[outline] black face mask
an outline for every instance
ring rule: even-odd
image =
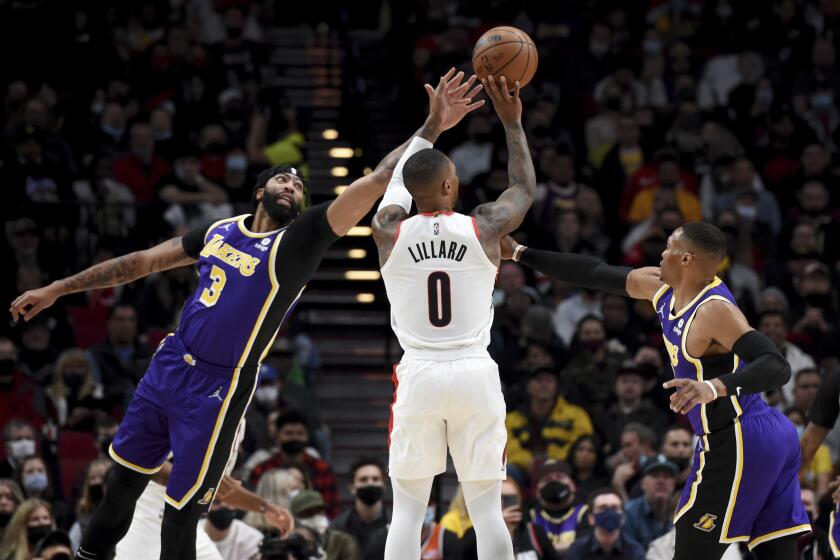
[[[59,553],[52,556],[51,555],[51,560],[72,560],[72,559],[68,554],[64,553]]]
[[[302,452],[307,446],[307,442],[298,440],[291,440],[293,441],[288,441],[281,444],[281,449],[285,454],[293,456],[298,454]]]
[[[228,508],[224,507],[219,509],[210,511],[207,516],[207,520],[215,527],[220,530],[226,530],[230,527],[234,520],[234,511]]]
[[[9,521],[13,514],[12,512],[0,512],[0,529],[2,529],[6,527]]]
[[[262,202],[267,214],[276,222],[282,226],[287,224],[298,217],[301,211],[300,205],[294,199],[290,208],[282,205],[277,201],[276,197],[268,196],[268,191],[265,190]]]
[[[27,537],[29,544],[33,547],[53,530],[50,525],[40,525],[36,526],[27,526]]]
[[[571,489],[567,484],[557,481],[552,481],[545,485],[539,492],[541,500],[546,503],[559,506],[563,504],[572,497]]]
[[[102,500],[104,493],[104,489],[102,484],[94,484],[88,486],[88,492],[89,498],[92,504],[96,505]]]
[[[823,309],[827,309],[830,307],[831,299],[828,294],[810,294],[804,297],[809,306]]]
[[[228,27],[227,30],[227,35],[232,39],[239,39],[243,34],[243,28],[239,27]]]
[[[382,486],[374,485],[360,486],[356,490],[356,497],[365,504],[369,506],[381,501],[384,493],[384,489]]]
[[[70,389],[77,390],[84,384],[85,378],[84,374],[74,374],[66,374],[62,377],[65,383]]]
[[[9,358],[0,359],[0,376],[11,375],[13,374],[17,366],[16,360]]]

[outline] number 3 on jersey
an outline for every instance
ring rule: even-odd
[[[216,304],[226,283],[226,275],[224,270],[217,266],[213,265],[210,272],[211,285],[203,290],[199,299],[205,306],[210,307]]]
[[[429,319],[432,325],[436,327],[445,327],[450,323],[452,318],[450,276],[445,272],[437,271],[430,274],[427,281],[428,287],[428,299]]]

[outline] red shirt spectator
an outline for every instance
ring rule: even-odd
[[[172,174],[172,168],[171,164],[154,154],[155,139],[151,127],[145,123],[137,123],[130,128],[130,151],[114,160],[112,166],[112,171],[114,179],[130,188],[138,204],[150,204],[156,200],[157,187],[162,178]]]
[[[27,421],[38,429],[45,422],[45,400],[44,395],[40,388],[21,373],[18,364],[17,350],[13,342],[6,338],[0,338],[0,427],[15,418]]]

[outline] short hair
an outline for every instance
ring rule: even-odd
[[[112,306],[109,312],[108,318],[109,322],[116,314],[118,310],[123,309],[131,309],[137,315],[137,308],[132,304],[128,302],[119,302]]]
[[[760,313],[758,317],[758,324],[760,325],[762,321],[766,318],[771,317],[779,317],[787,327],[788,321],[787,317],[785,313],[779,310],[772,309],[770,310],[766,310]]]
[[[691,244],[712,256],[722,259],[726,256],[727,248],[727,242],[725,234],[718,228],[712,224],[707,222],[689,222],[682,225],[683,237],[688,240]]]
[[[657,447],[658,441],[656,434],[651,428],[643,424],[636,422],[631,422],[626,425],[622,431],[622,434],[627,433],[635,433],[639,437],[640,443],[647,443],[654,449]]]
[[[821,377],[820,372],[816,368],[810,367],[805,367],[798,370],[794,375],[794,384],[803,376],[811,374],[816,375]]]
[[[691,436],[693,436],[693,431],[685,425],[677,424],[672,424],[664,430],[662,438],[663,442],[668,434],[675,431],[683,431],[687,433]]]
[[[623,508],[624,501],[620,494],[613,488],[604,486],[594,490],[589,494],[586,501],[587,505],[588,512],[593,514],[594,508],[594,503],[597,498],[603,495],[609,495],[609,494],[617,496],[622,504]]]
[[[279,431],[284,426],[288,424],[301,424],[305,426],[308,432],[309,430],[309,426],[306,417],[300,412],[296,410],[290,410],[279,414],[275,422],[275,426]]]
[[[379,469],[380,472],[384,480],[385,474],[385,469],[383,463],[377,458],[366,456],[358,457],[351,465],[350,470],[350,480],[351,484],[355,481],[355,477],[358,470],[366,466],[373,466]]]
[[[34,426],[29,422],[25,420],[18,418],[13,418],[7,422],[3,427],[3,435],[4,441],[9,442],[11,439],[12,431],[25,427],[30,429],[35,436],[36,432]]]
[[[429,149],[423,149],[415,153],[406,160],[403,169],[403,178],[406,188],[413,194],[419,190],[421,191],[429,186],[433,180],[441,176],[449,164],[449,160],[445,154],[439,150],[431,148]]]

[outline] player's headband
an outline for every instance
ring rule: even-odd
[[[303,183],[305,191],[308,188],[308,183],[301,170],[298,167],[287,165],[275,167],[274,170],[274,175],[283,173],[292,175],[298,178]]]

